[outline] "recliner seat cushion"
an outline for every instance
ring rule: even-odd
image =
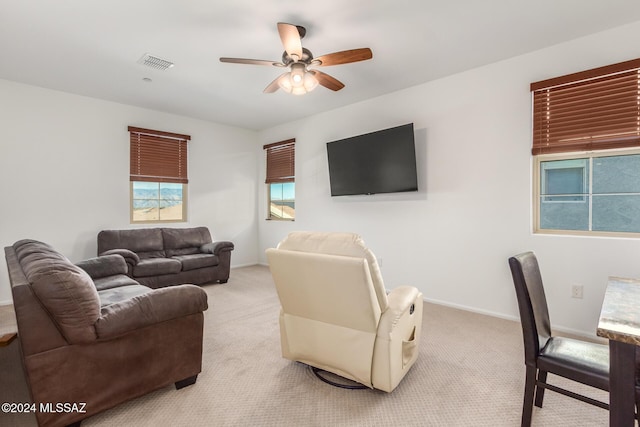
[[[219,257],[215,255],[209,254],[192,254],[194,255],[189,255],[173,256],[172,258],[177,260],[181,262],[182,266],[182,271],[194,270],[195,269],[216,266],[219,264]]]
[[[139,263],[133,268],[133,277],[145,277],[179,273],[182,268],[181,262],[175,259],[167,258],[148,258],[144,259],[141,259]]]

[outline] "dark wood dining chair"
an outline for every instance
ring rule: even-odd
[[[533,252],[527,252],[509,258],[509,263],[515,287],[520,315],[524,342],[526,372],[524,398],[521,425],[527,427],[531,425],[532,412],[534,402],[537,407],[542,407],[545,388],[608,410],[609,404],[547,383],[547,374],[550,373],[609,392],[609,349],[606,345],[562,337],[552,336],[548,309],[541,275],[536,257]]]

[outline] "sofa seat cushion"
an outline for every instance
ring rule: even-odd
[[[103,307],[133,298],[137,296],[152,292],[152,289],[138,284],[133,284],[131,285],[123,286],[97,291],[100,299],[100,306]]]
[[[112,276],[97,278],[99,279],[94,279],[94,285],[98,291],[119,287],[121,286],[138,285],[139,283],[124,274],[118,274]]]
[[[182,266],[179,260],[168,258],[148,258],[146,259],[141,259],[139,263],[133,268],[133,277],[145,277],[162,275],[167,274],[175,274],[181,272]]]
[[[172,258],[181,262],[183,271],[193,270],[195,269],[213,266],[217,266],[219,263],[219,257],[215,255],[209,254],[201,254],[184,255],[174,256]]]

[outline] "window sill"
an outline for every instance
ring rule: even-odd
[[[617,232],[595,231],[567,230],[539,229],[533,230],[533,235],[550,236],[579,237],[609,238],[619,238],[636,239],[640,238],[640,233],[630,232]]]

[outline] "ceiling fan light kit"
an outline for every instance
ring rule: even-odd
[[[319,83],[316,77],[308,70],[304,64],[298,62],[291,65],[291,71],[283,74],[277,80],[278,86],[287,93],[291,93],[295,95],[302,95],[315,89]]]
[[[264,93],[273,93],[279,89],[295,95],[300,95],[310,92],[320,85],[334,91],[342,89],[345,85],[333,77],[318,70],[309,69],[309,66],[327,66],[343,64],[372,59],[372,51],[368,48],[355,49],[331,53],[314,59],[312,53],[307,49],[302,47],[301,40],[306,33],[306,28],[284,23],[277,23],[278,31],[285,50],[282,56],[282,62],[250,59],[221,57],[220,62],[243,64],[262,65],[281,67],[288,67],[289,71],[282,74],[273,81],[264,89]]]

